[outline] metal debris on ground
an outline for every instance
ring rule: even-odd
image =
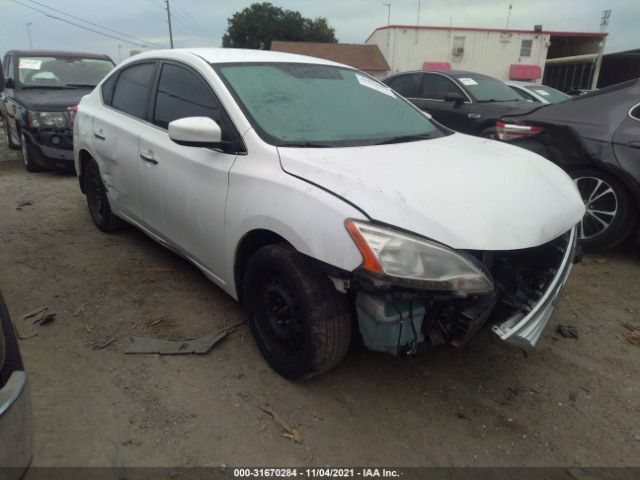
[[[234,329],[244,323],[241,323],[228,327],[216,333],[189,340],[181,341],[175,341],[142,337],[133,337],[133,342],[125,353],[129,354],[156,354],[167,355],[190,354],[205,354],[209,352],[213,346],[227,336]]]
[[[579,335],[577,330],[575,326],[569,325],[557,324],[556,331],[561,337],[571,339],[579,339]]]
[[[93,346],[93,350],[101,350],[107,347],[112,344],[118,340],[118,337],[112,337],[99,344]]]
[[[48,306],[44,306],[31,311],[22,316],[19,323],[16,325],[16,329],[18,337],[23,340],[37,336],[38,334],[34,327],[47,324],[53,322],[57,314],[49,312]]]
[[[265,404],[258,407],[263,411],[271,416],[274,421],[282,430],[282,435],[287,438],[291,439],[297,443],[301,443],[302,441],[301,437],[297,429],[293,427],[283,418],[268,405]]]
[[[28,200],[24,201],[21,201],[17,203],[16,210],[22,210],[23,207],[32,205],[32,201]]]

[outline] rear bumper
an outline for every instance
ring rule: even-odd
[[[574,226],[569,241],[569,246],[566,250],[555,277],[536,305],[527,313],[518,313],[502,323],[493,325],[492,329],[501,339],[518,346],[531,348],[535,347],[554,311],[560,298],[572,267],[576,248],[577,234]]]
[[[2,478],[11,480],[21,478],[32,458],[32,437],[31,404],[30,392],[26,373],[22,371],[14,371],[5,386],[0,389],[0,464],[3,468]]]

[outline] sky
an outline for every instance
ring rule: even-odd
[[[391,3],[391,24],[415,25],[418,21],[418,6],[420,2],[420,25],[505,28],[509,3],[513,4],[509,27],[517,29],[531,29],[536,24],[542,24],[545,30],[580,31],[599,31],[602,10],[612,9],[605,52],[612,52],[640,48],[640,0],[370,0],[272,0],[273,4],[286,9],[297,10],[306,17],[326,17],[341,43],[363,43],[375,28],[386,25],[388,9],[384,4]],[[30,29],[34,48],[90,51],[109,54],[116,62],[127,57],[131,49],[138,48],[136,41],[157,46],[168,46],[168,28],[163,0],[0,0],[0,55],[10,49],[29,49],[27,23],[31,22]],[[170,0],[173,20],[174,41],[175,47],[206,46],[220,46],[229,16],[254,2],[241,0]],[[109,38],[77,27],[58,19],[81,24],[120,39]],[[52,10],[47,7],[81,18],[76,19]],[[108,28],[104,30],[86,21]],[[60,19],[52,18],[43,11]]]

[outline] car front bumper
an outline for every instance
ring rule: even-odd
[[[501,323],[492,326],[492,330],[503,340],[521,347],[535,347],[554,311],[559,301],[574,262],[577,240],[576,228],[574,226],[569,241],[569,246],[566,250],[561,263],[554,278],[536,305],[527,313],[518,313]]]
[[[0,391],[0,466],[2,466],[2,478],[10,480],[17,479],[22,477],[32,458],[32,439],[31,402],[30,391],[26,373],[22,371],[15,371]]]
[[[24,130],[24,131],[34,156],[33,160],[39,165],[47,169],[64,168],[69,168],[74,165],[72,131],[69,129],[32,129]]]

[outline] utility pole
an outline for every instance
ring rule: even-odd
[[[118,63],[122,62],[122,55],[121,48],[122,50],[122,45],[119,44],[118,47]]]
[[[165,0],[168,22],[169,29],[170,43],[170,48],[173,49],[174,47],[172,31],[171,13],[170,10],[170,0]]]
[[[506,25],[506,29],[510,28],[509,27],[511,13],[513,5],[513,3],[512,1],[509,5],[508,10],[507,20]]]
[[[27,22],[26,24],[26,28],[29,42],[30,50],[33,50],[33,45],[32,41],[31,32],[30,28],[32,24],[32,22]]]
[[[421,6],[421,0],[418,0],[418,4],[417,19],[417,26],[421,25],[420,24],[420,20]]]

